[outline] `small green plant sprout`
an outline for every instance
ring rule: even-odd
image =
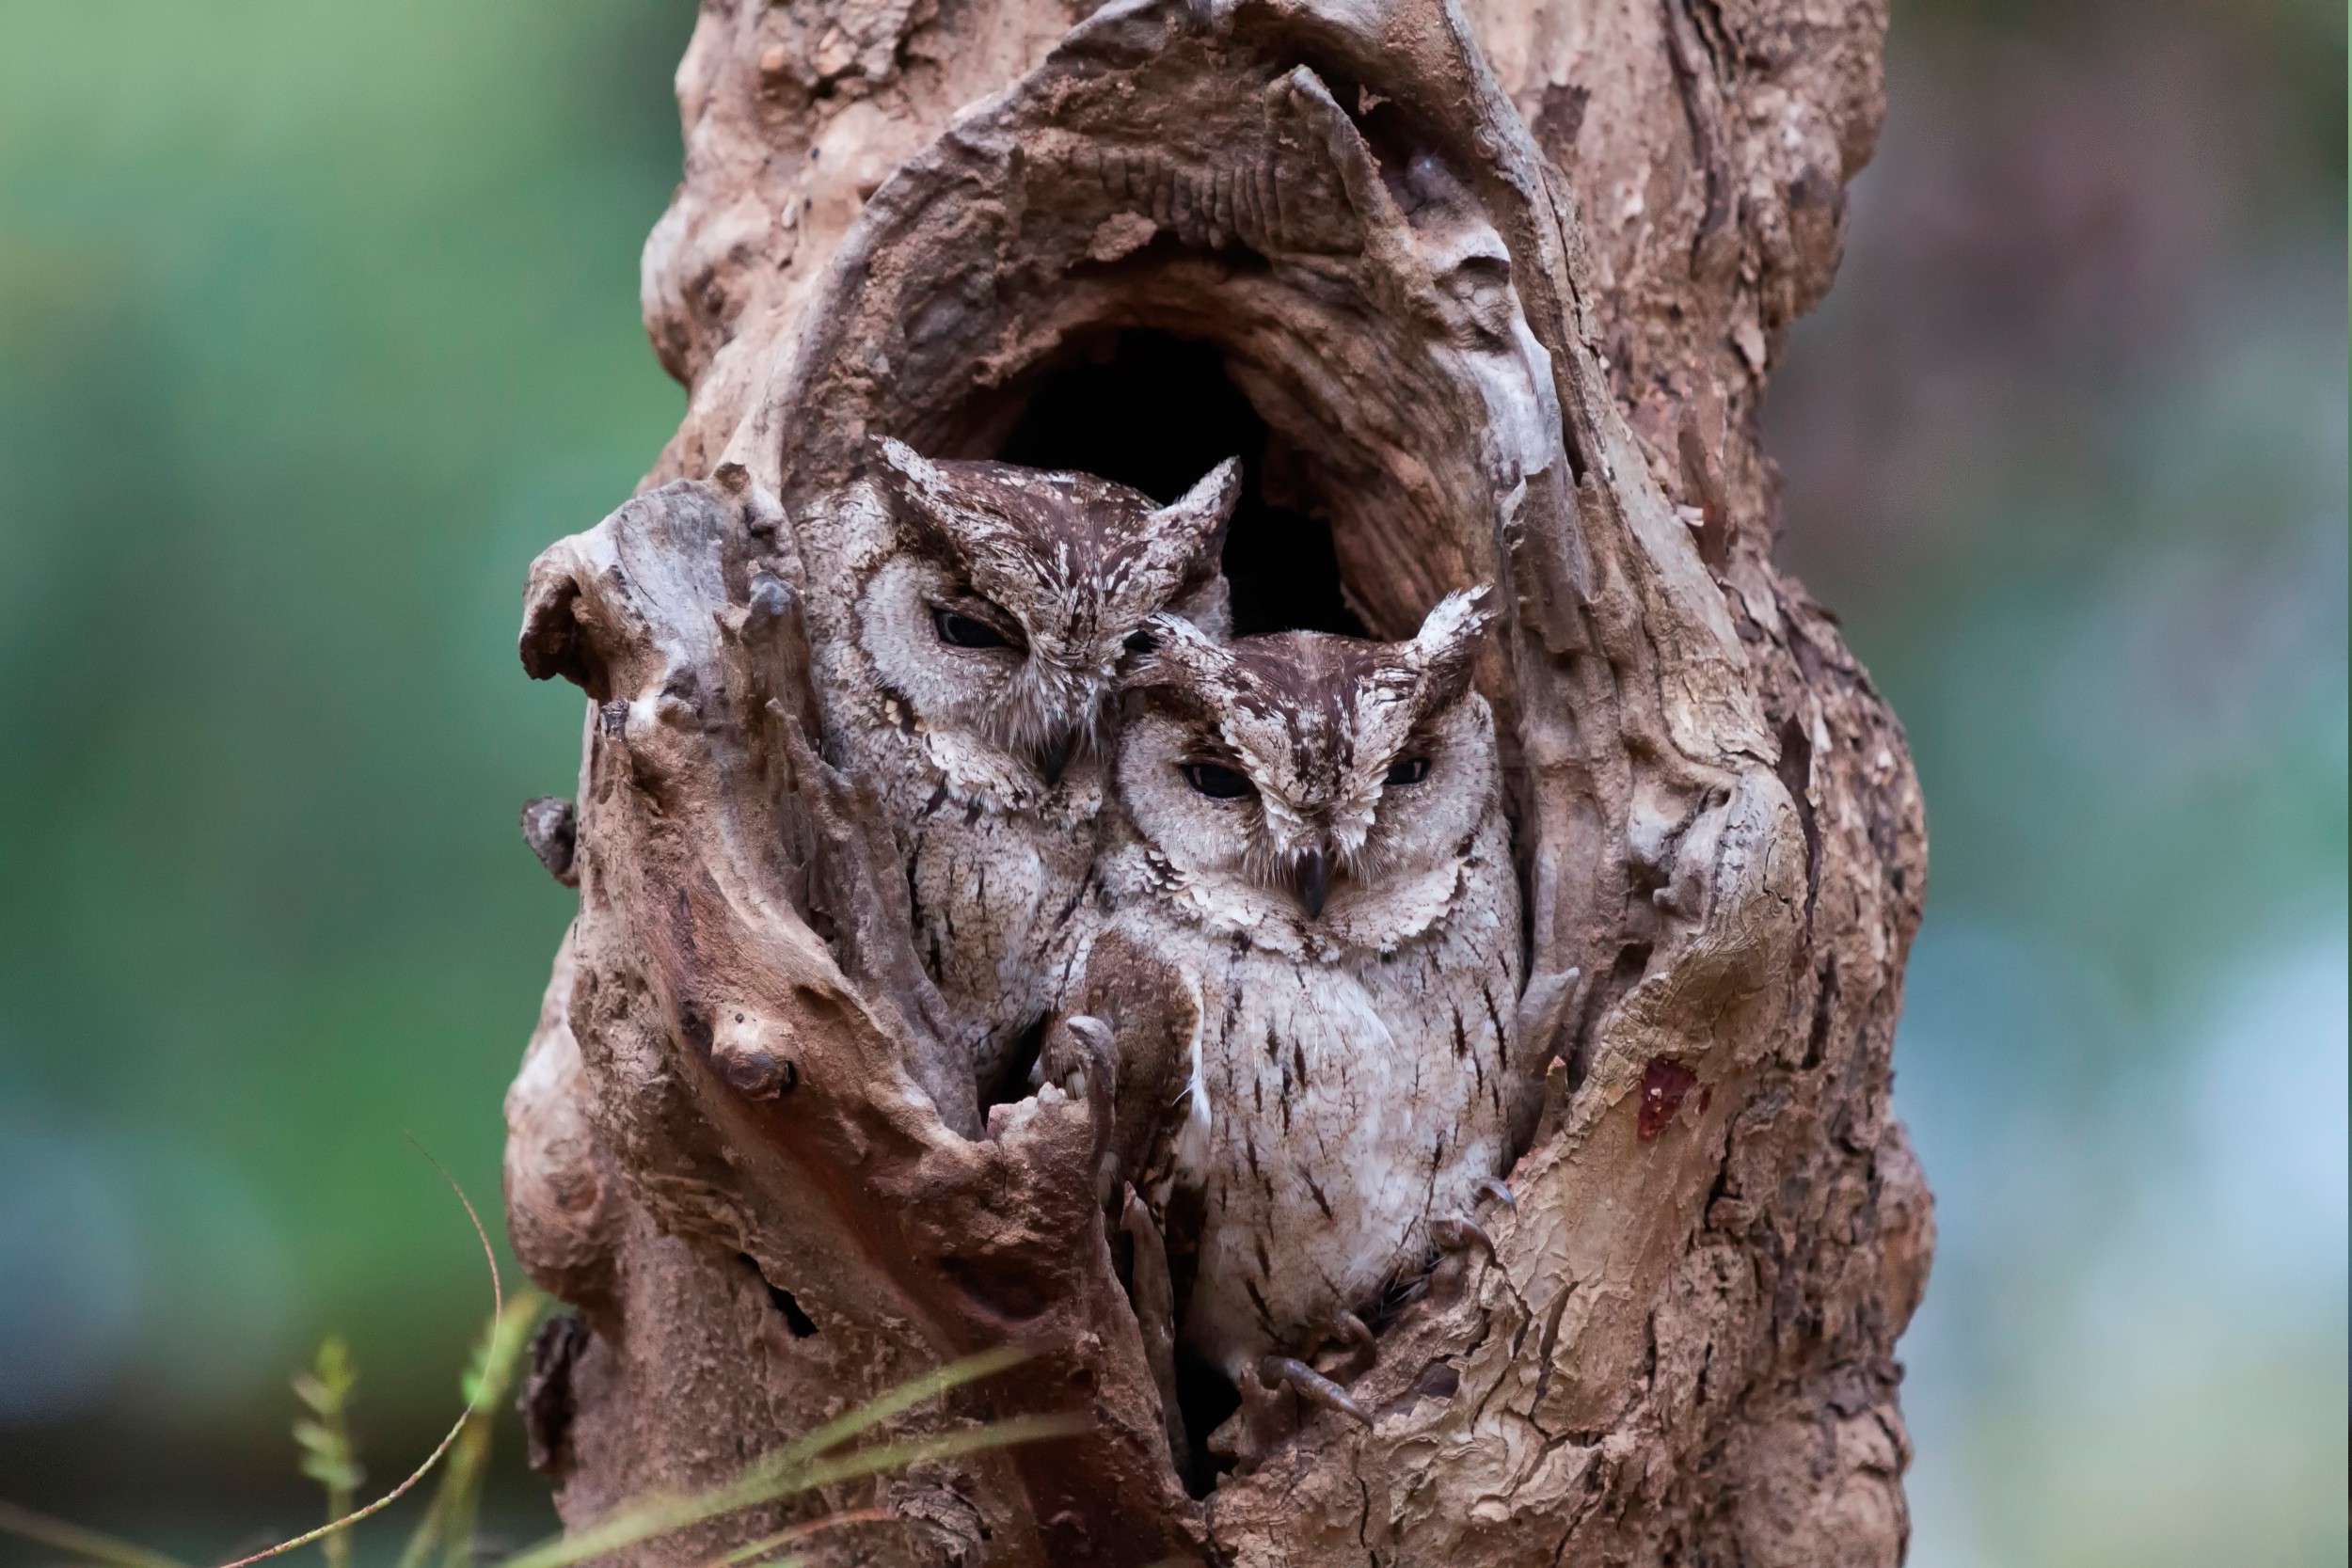
[[[489,1320],[460,1384],[469,1411],[442,1472],[434,1499],[399,1560],[398,1568],[425,1568],[437,1551],[443,1568],[472,1568],[474,1530],[498,1416],[505,1404],[526,1344],[550,1301],[537,1292],[525,1290]]]
[[[358,1490],[364,1478],[348,1428],[347,1410],[358,1374],[341,1336],[330,1336],[320,1344],[311,1370],[294,1377],[293,1389],[309,1414],[296,1421],[292,1432],[301,1450],[300,1471],[320,1483],[326,1493],[326,1523],[335,1524],[352,1512]],[[339,1531],[321,1542],[328,1568],[350,1568],[350,1536]]]
[[[506,1405],[529,1337],[550,1302],[533,1291],[506,1299],[486,1231],[462,1188],[442,1169],[471,1221],[490,1268],[494,1310],[460,1383],[467,1410],[424,1462],[397,1486],[364,1507],[353,1507],[363,1476],[347,1421],[357,1368],[339,1337],[323,1341],[310,1371],[295,1376],[293,1386],[307,1414],[294,1425],[303,1472],[326,1488],[327,1523],[222,1568],[244,1568],[320,1542],[330,1568],[350,1568],[349,1529],[390,1506],[448,1457],[431,1504],[399,1560],[397,1568],[474,1568],[473,1536],[498,1413]],[[1081,1413],[1032,1415],[844,1449],[852,1439],[954,1388],[999,1373],[1027,1359],[1028,1352],[1009,1347],[972,1355],[922,1375],[755,1460],[730,1483],[696,1495],[639,1497],[577,1535],[551,1540],[505,1560],[501,1568],[566,1568],[680,1529],[844,1481],[1023,1443],[1084,1434],[1092,1423]],[[0,1530],[58,1549],[75,1568],[190,1568],[178,1559],[0,1500]],[[836,1511],[737,1547],[707,1568],[795,1568],[803,1560],[788,1549],[819,1531],[894,1519],[886,1510]]]
[[[75,1563],[105,1564],[112,1568],[187,1568],[168,1556],[0,1500],[0,1530],[67,1551]],[[453,1447],[479,1412],[471,1402],[426,1459],[400,1483],[367,1506],[342,1512],[325,1525],[228,1564],[224,1568],[242,1568],[333,1537],[387,1508],[421,1482]],[[494,1248],[469,1198],[445,1166],[412,1138],[410,1142],[437,1170],[463,1206],[488,1264],[493,1295],[493,1323],[504,1319],[507,1307]],[[306,1473],[316,1475],[310,1465],[312,1446],[304,1438]],[[339,1412],[350,1390],[347,1381],[335,1398]],[[340,1377],[350,1372],[347,1352],[342,1354]],[[343,1458],[350,1458],[347,1433],[341,1439]],[[330,1489],[330,1514],[337,1511]],[[322,1375],[320,1392],[324,1395],[326,1380]]]

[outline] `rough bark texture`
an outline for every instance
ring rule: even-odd
[[[1089,1410],[1094,1433],[834,1490],[797,1510],[882,1504],[897,1517],[830,1538],[840,1562],[1892,1564],[1907,1539],[1894,1342],[1922,1292],[1933,1234],[1927,1190],[1888,1104],[1890,1043],[1925,878],[1921,808],[1900,731],[1825,616],[1769,563],[1774,502],[1756,405],[1784,326],[1825,292],[1838,259],[1845,184],[1867,155],[1880,114],[1881,0],[1119,0],[1089,16],[1046,0],[707,0],[680,75],[687,175],[644,261],[647,329],[691,406],[643,495],[533,567],[524,660],[590,693],[575,851],[581,907],[509,1106],[509,1219],[525,1262],[586,1324],[543,1341],[530,1408],[567,1522],[581,1526],[629,1494],[714,1484],[777,1442],[953,1355],[1011,1340],[1038,1359],[902,1426],[907,1431],[1035,1410]],[[1449,588],[1502,581],[1510,614],[1478,677],[1504,731],[1531,944],[1518,1024],[1552,1060],[1492,1257],[1457,1262],[1382,1336],[1377,1366],[1353,1387],[1373,1427],[1318,1415],[1260,1467],[1193,1501],[1168,1463],[1157,1395],[1092,1188],[1106,1106],[1029,1101],[983,1139],[971,1083],[937,1048],[894,852],[859,784],[828,762],[794,516],[846,480],[876,434],[943,455],[991,455],[1040,378],[1093,333],[1124,326],[1208,341],[1290,456],[1290,483],[1330,522],[1349,597],[1375,632],[1401,635]],[[644,1548],[644,1561],[697,1561],[769,1523],[750,1518]]]

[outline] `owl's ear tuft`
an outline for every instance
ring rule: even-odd
[[[945,487],[945,477],[936,467],[904,443],[892,437],[883,436],[877,439],[874,449],[883,482],[895,489],[915,489],[936,491]]]
[[[1175,500],[1150,512],[1136,533],[1140,545],[1135,561],[1139,568],[1127,576],[1118,591],[1119,609],[1130,616],[1158,610],[1216,578],[1225,532],[1241,493],[1242,469],[1239,458],[1228,458]]]
[[[1424,706],[1435,709],[1457,700],[1468,689],[1481,643],[1498,615],[1493,590],[1488,584],[1447,594],[1428,614],[1409,645],[1411,660],[1422,673]]]
[[[945,519],[953,513],[948,477],[935,465],[895,437],[882,436],[873,442],[874,477],[895,520],[925,549],[961,566],[966,552]]]
[[[1236,667],[1231,654],[1192,623],[1173,614],[1161,613],[1148,617],[1136,635],[1149,642],[1120,685],[1129,691],[1183,687],[1197,691],[1221,688],[1231,684]]]
[[[1153,520],[1204,543],[1219,539],[1240,499],[1244,469],[1238,456],[1220,462],[1176,500],[1153,512]]]

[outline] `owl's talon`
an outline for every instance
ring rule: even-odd
[[[1480,1179],[1473,1189],[1480,1195],[1494,1197],[1507,1208],[1516,1210],[1516,1198],[1509,1186],[1501,1180],[1489,1177]]]
[[[1342,1384],[1349,1382],[1370,1370],[1377,1359],[1376,1345],[1371,1330],[1356,1313],[1343,1309],[1337,1313],[1316,1350],[1317,1354],[1335,1343],[1342,1347],[1339,1357],[1323,1370],[1326,1375]]]
[[[1298,1400],[1286,1381],[1262,1382],[1259,1368],[1244,1365],[1236,1380],[1240,1408],[1210,1434],[1206,1444],[1212,1453],[1232,1459],[1236,1474],[1250,1475],[1267,1453],[1296,1431]]]
[[[1040,1053],[1036,1074],[1037,1085],[1053,1084],[1076,1102],[1089,1102],[1098,1085],[1105,1098],[1111,1089],[1113,1036],[1107,1024],[1095,1017],[1080,1014],[1064,1017],[1049,1029],[1044,1048]]]
[[[1466,1253],[1474,1245],[1483,1249],[1490,1262],[1497,1259],[1495,1244],[1483,1227],[1468,1215],[1455,1214],[1438,1218],[1431,1222],[1429,1233],[1432,1241],[1442,1252],[1458,1255]]]
[[[1372,1416],[1335,1382],[1293,1357],[1268,1356],[1260,1361],[1259,1378],[1269,1386],[1286,1383],[1303,1401],[1354,1419],[1369,1429],[1374,1424]]]

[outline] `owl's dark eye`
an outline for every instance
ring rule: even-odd
[[[1396,787],[1416,784],[1427,777],[1431,765],[1427,757],[1412,757],[1397,760],[1388,771],[1383,781],[1385,787]]]
[[[1235,770],[1216,764],[1196,763],[1184,765],[1182,770],[1189,785],[1201,796],[1222,800],[1244,799],[1255,793],[1254,787],[1245,776]]]
[[[950,646],[968,649],[993,649],[1013,647],[1013,643],[994,627],[977,618],[946,609],[934,609],[932,614],[937,636],[941,641]]]

